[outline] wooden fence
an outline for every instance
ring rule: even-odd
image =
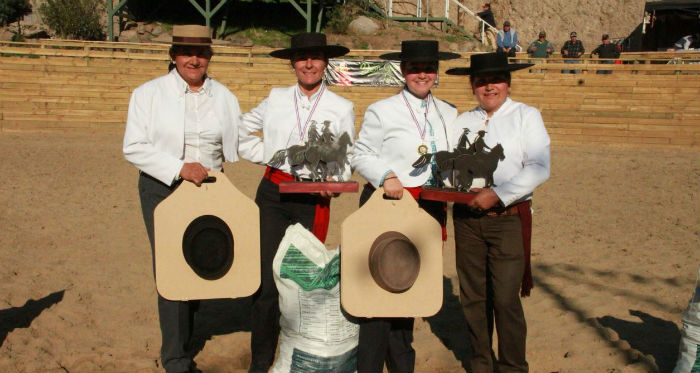
[[[623,64],[601,64],[595,59],[583,59],[581,64],[566,64],[559,55],[513,74],[511,97],[540,109],[554,143],[656,144],[662,146],[700,146],[700,57],[700,53],[656,52],[652,54],[622,54]],[[33,130],[74,130],[123,131],[130,92],[145,81],[167,73],[168,45],[45,40],[37,43],[0,42],[0,131]],[[270,48],[214,46],[215,55],[210,66],[210,75],[230,88],[238,98],[244,112],[251,109],[267,96],[272,87],[294,84],[295,79],[288,62],[269,57]],[[468,53],[464,53],[462,59],[441,62],[439,85],[434,91],[435,95],[456,105],[460,112],[473,108],[476,103],[468,87],[468,77],[447,75],[443,72],[448,68],[468,65]],[[365,108],[373,102],[398,92],[396,87],[330,87],[333,91],[355,102],[356,124],[359,128]],[[347,59],[374,59],[385,51],[352,50]],[[560,70],[580,69],[580,74],[562,74]],[[596,74],[597,70],[613,70],[611,75]],[[525,55],[517,55],[516,60],[528,59]]]

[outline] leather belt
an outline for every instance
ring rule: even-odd
[[[485,211],[468,210],[471,215],[475,217],[483,217],[487,216],[490,217],[513,216],[520,214],[519,210],[519,206],[527,204],[528,208],[531,204],[531,200],[527,200],[510,206],[504,209],[493,209]]]
[[[502,211],[487,211],[485,215],[488,216],[494,217],[499,216],[506,216],[519,215],[519,211],[517,203],[516,205],[511,206]]]

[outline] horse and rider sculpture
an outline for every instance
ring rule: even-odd
[[[472,143],[468,138],[469,129],[465,129],[459,140],[457,148],[452,151],[442,151],[422,155],[412,166],[417,168],[426,166],[433,162],[437,166],[433,168],[434,179],[441,183],[440,173],[451,170],[453,177],[453,184],[458,191],[469,191],[474,180],[482,177],[485,181],[484,187],[490,187],[494,186],[493,174],[499,162],[505,159],[503,147],[500,143],[493,147],[486,146],[483,138],[486,132],[481,129]],[[437,185],[443,188],[444,185]]]
[[[346,131],[336,141],[329,129],[330,121],[323,121],[324,127],[319,134],[316,121],[312,121],[308,131],[308,139],[304,144],[290,146],[289,148],[277,151],[272,157],[269,163],[270,166],[279,168],[287,160],[292,169],[292,174],[298,182],[300,179],[296,171],[296,167],[306,165],[311,173],[312,181],[319,182],[324,182],[329,180],[334,174],[334,169],[330,165],[335,164],[335,173],[340,180],[344,171],[347,154],[347,148],[352,145],[352,140]]]

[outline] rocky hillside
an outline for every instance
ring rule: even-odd
[[[571,31],[577,31],[579,40],[582,40],[587,50],[591,50],[599,44],[603,33],[607,33],[613,38],[623,38],[629,35],[642,21],[645,0],[549,0],[545,1],[529,0],[489,0],[499,29],[504,20],[509,20],[519,35],[520,44],[525,46],[536,39],[540,30],[545,30],[550,41],[558,48],[567,40]],[[477,34],[479,29],[479,22],[450,1],[449,17],[470,33]],[[445,0],[423,0],[423,15],[429,14],[434,17],[445,17]],[[407,1],[395,1],[393,5],[394,16],[416,16],[416,0]],[[475,12],[481,11],[481,7],[486,0],[455,0]],[[384,10],[388,5],[388,0],[371,0]]]
[[[535,40],[540,30],[546,30],[549,39],[558,49],[567,40],[570,31],[577,31],[579,40],[582,40],[587,50],[591,50],[600,43],[601,35],[606,32],[613,38],[622,38],[627,36],[642,22],[645,0],[550,0],[544,1],[522,0],[492,0],[491,4],[495,14],[496,22],[502,23],[506,19],[510,20],[523,42]],[[474,0],[467,0],[473,3],[480,3]]]

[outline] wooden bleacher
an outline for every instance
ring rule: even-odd
[[[601,65],[597,59],[585,59],[578,65],[567,64],[556,55],[540,64],[513,74],[511,97],[540,109],[554,144],[606,143],[611,144],[654,144],[660,146],[700,146],[700,53],[655,52],[651,54],[624,54],[620,59],[626,63]],[[53,130],[123,131],[130,92],[145,81],[167,73],[167,45],[43,40],[35,43],[0,42],[0,131]],[[238,98],[243,112],[249,110],[266,97],[272,87],[291,85],[295,80],[288,62],[267,56],[271,48],[214,46],[215,55],[210,66],[210,75],[229,87]],[[468,77],[441,74],[435,95],[456,105],[460,112],[473,108],[476,103],[468,86]],[[365,108],[373,102],[398,92],[396,87],[330,87],[334,91],[355,103],[356,123],[359,129]],[[386,51],[367,51],[353,50],[347,58],[374,59]],[[468,65],[468,53],[462,59],[446,61],[439,66],[442,72],[451,67]],[[561,69],[581,69],[581,74],[561,74]],[[598,75],[595,70],[613,70],[611,75]],[[515,60],[528,60],[526,55],[519,54]]]

